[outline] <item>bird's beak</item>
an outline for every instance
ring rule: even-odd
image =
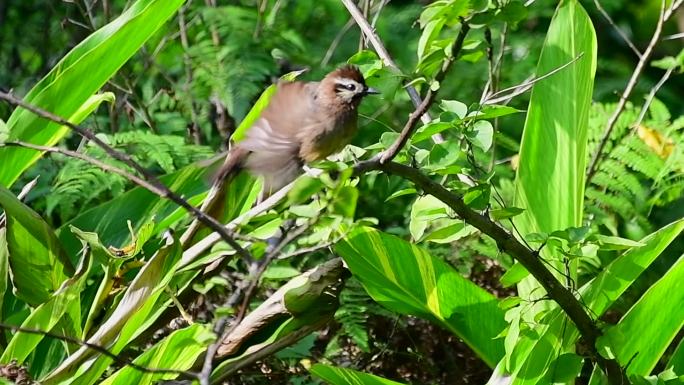
[[[364,95],[370,95],[379,94],[381,93],[377,90],[373,88],[369,87],[367,87],[364,92]]]

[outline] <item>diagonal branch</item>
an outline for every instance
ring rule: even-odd
[[[91,141],[101,148],[111,157],[125,164],[135,170],[153,189],[148,190],[163,198],[173,202],[184,208],[207,226],[219,234],[223,240],[236,250],[235,251],[243,257],[248,259],[252,257],[233,237],[231,233],[219,222],[214,218],[198,209],[183,198],[171,190],[159,180],[156,176],[134,160],[131,156],[123,152],[118,151],[106,143],[89,130],[72,123],[61,117],[26,102],[8,93],[0,92],[0,99],[7,101],[12,104],[23,108],[45,119],[68,127],[81,136]]]
[[[627,377],[617,361],[604,359],[596,349],[597,339],[603,334],[579,301],[544,265],[537,252],[531,250],[520,242],[511,234],[494,222],[486,215],[477,212],[466,205],[461,196],[453,193],[415,168],[394,162],[383,163],[377,159],[358,163],[355,167],[355,174],[360,174],[371,171],[380,171],[399,176],[410,181],[427,193],[442,201],[467,223],[475,227],[492,238],[496,243],[499,249],[507,253],[526,268],[544,288],[548,294],[563,310],[576,326],[587,345],[593,359],[603,367],[609,378],[611,384],[629,384]]]
[[[375,32],[373,27],[364,16],[352,0],[340,0],[347,9],[352,17],[358,25],[362,33],[370,43],[378,55],[387,66],[401,73],[401,71],[390,55],[383,43]],[[423,101],[415,87],[409,84],[406,88],[408,94],[415,108],[421,105]],[[430,122],[431,118],[426,110],[422,117],[422,121],[426,124]],[[442,141],[441,136],[440,136],[438,141]]]
[[[623,92],[613,113],[606,123],[606,127],[597,147],[592,156],[586,175],[586,184],[588,185],[596,173],[603,156],[603,151],[608,142],[619,117],[624,110],[627,101],[635,87],[646,65],[652,54],[655,47],[660,40],[661,35],[664,23],[673,15],[675,10],[682,4],[683,0],[674,0],[670,7],[666,7],[665,0],[661,0],[661,4],[660,15],[653,35],[648,45],[642,54]]]

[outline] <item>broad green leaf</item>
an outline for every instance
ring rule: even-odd
[[[463,277],[446,263],[429,255],[426,251],[403,240],[369,228],[360,228],[352,232],[347,238],[336,245],[335,249],[343,258],[352,272],[361,282],[374,300],[394,311],[418,316],[438,323],[463,339],[477,354],[483,361],[492,366],[503,356],[503,345],[501,340],[494,339],[505,326],[502,310],[497,306],[497,301],[495,297]]]
[[[72,123],[79,123],[85,117],[85,113],[97,106],[91,98],[118,70],[176,11],[183,4],[183,0],[137,0],[125,12],[108,24],[93,33],[70,51],[24,98],[26,102],[35,105],[62,117],[72,119]],[[10,117],[7,123],[9,130],[9,140],[19,140],[41,145],[53,145],[66,135],[70,129],[53,122],[49,122],[22,108],[17,108]],[[40,157],[40,153],[33,150],[13,147],[0,149],[0,186],[11,186],[23,172]]]
[[[206,325],[197,323],[185,328],[174,332],[136,358],[133,362],[144,367],[180,370],[189,370],[198,358],[206,349],[215,337]],[[127,366],[120,369],[103,381],[102,385],[154,384],[163,379],[171,379],[177,376],[172,374],[144,373],[136,369]]]
[[[631,248],[613,261],[600,273],[593,279],[582,287],[580,291],[585,304],[591,308],[593,312],[599,316],[605,312],[611,304],[621,296],[624,292],[639,276],[665,249],[684,229],[684,218],[668,225],[649,235],[640,241],[644,246]]]
[[[402,383],[397,382],[373,375],[349,369],[342,368],[321,364],[314,364],[309,370],[311,373],[332,385],[402,385]]]
[[[489,121],[485,120],[477,120],[473,125],[471,129],[473,133],[469,135],[472,143],[486,152],[491,148],[493,141],[494,130],[492,125]]]
[[[472,120],[487,120],[509,115],[516,113],[524,112],[524,111],[509,106],[501,105],[488,105],[483,107],[480,111],[473,112],[466,117],[461,120],[465,122]]]
[[[418,197],[413,204],[411,210],[409,228],[411,235],[414,240],[421,240],[426,230],[430,224],[434,224],[434,219],[442,217],[446,217],[447,206],[436,198],[430,195]]]
[[[450,122],[432,122],[420,128],[410,139],[412,144],[415,144],[430,138],[434,135],[440,133],[449,129],[454,128],[454,124]]]
[[[446,112],[450,112],[456,115],[459,119],[463,119],[466,115],[468,110],[466,104],[456,100],[442,100],[440,104],[440,108]]]
[[[495,209],[490,211],[490,215],[492,219],[497,221],[511,218],[520,214],[525,210],[520,208],[514,207],[505,207],[507,208]]]
[[[5,210],[7,225],[6,237],[9,254],[9,264],[12,275],[12,281],[16,296],[32,305],[38,305],[48,300],[51,296],[73,272],[73,268],[63,252],[59,241],[50,226],[36,213],[17,199],[10,191],[0,185],[0,205]]]
[[[89,253],[83,257],[77,273],[71,278],[67,279],[61,287],[44,303],[35,308],[26,319],[22,322],[21,327],[36,330],[51,331],[64,314],[68,312],[70,307],[76,307],[80,312],[80,295],[85,285],[92,263],[92,257]],[[15,358],[21,364],[32,353],[44,337],[43,335],[17,332],[12,338],[0,358],[0,363],[8,363]],[[78,318],[75,322],[80,323]],[[79,330],[80,326],[74,329]]]
[[[618,361],[622,366],[626,366],[627,375],[640,375],[644,376],[650,374],[671,342],[677,335],[684,324],[684,292],[681,285],[684,280],[684,258],[680,258],[665,275],[652,286],[648,290],[630,309],[623,317],[618,324],[608,329],[596,344],[600,345],[604,344],[610,346]]]
[[[576,62],[553,75],[536,83],[533,87],[522,139],[516,181],[515,206],[526,210],[514,220],[521,235],[536,232],[546,233],[582,225],[584,190],[584,177],[586,157],[588,116],[596,67],[596,36],[591,20],[577,0],[563,0],[557,8],[547,33],[536,72],[537,76],[541,76],[561,66],[582,55]],[[535,297],[544,295],[531,277],[517,285],[522,298],[529,298],[534,290]],[[549,252],[550,248],[545,248],[542,254],[548,260],[553,260]]]

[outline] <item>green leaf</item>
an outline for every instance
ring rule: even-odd
[[[375,301],[394,311],[417,316],[430,320],[448,329],[466,342],[480,358],[492,367],[503,355],[503,342],[494,338],[506,327],[502,312],[495,297],[463,277],[451,267],[439,259],[433,257],[417,246],[390,235],[368,228],[360,228],[355,230],[345,239],[337,244],[335,249],[343,258],[354,276],[360,280],[368,293]]]
[[[402,385],[402,383],[389,380],[373,375],[349,369],[342,368],[321,364],[315,364],[308,370],[313,374],[330,384],[335,385]]]
[[[118,304],[106,319],[88,339],[87,342],[101,346],[108,346],[110,351],[115,354],[121,351],[134,338],[141,333],[156,319],[150,315],[154,312],[157,300],[169,283],[179,264],[181,254],[179,244],[176,240],[166,237],[166,244],[159,249],[141,269],[129,286]],[[67,379],[73,380],[75,384],[91,384],[100,378],[102,374],[112,362],[111,358],[100,355],[86,347],[81,347],[73,353],[45,378],[41,379],[41,383],[48,385],[58,384]]]
[[[475,233],[479,230],[461,221],[457,221],[457,222],[438,229],[438,230],[433,231],[423,240],[437,243],[450,243]]]
[[[649,375],[684,324],[684,290],[681,290],[681,284],[684,280],[684,258],[680,258],[661,279],[651,286],[643,296],[634,304],[617,325],[609,328],[596,344],[610,346],[620,364],[626,368],[627,375]]]
[[[416,194],[417,192],[415,188],[405,188],[407,189],[403,189],[396,191],[389,196],[385,201],[386,202],[399,197],[402,196]]]
[[[482,210],[486,208],[489,204],[489,200],[491,191],[491,186],[485,183],[471,187],[463,196],[463,200],[465,204],[476,210]]]
[[[536,76],[542,76],[582,55],[577,61],[555,74],[536,83],[533,87],[521,144],[514,205],[526,209],[514,222],[521,234],[538,233],[548,233],[582,225],[588,120],[596,66],[596,35],[590,19],[577,0],[563,0],[557,8],[548,30],[536,71]],[[526,299],[545,295],[538,284],[530,278],[518,284],[519,294]],[[552,248],[544,248],[542,255],[547,260],[552,261]],[[556,269],[562,267],[557,263]],[[571,277],[576,275],[572,270]]]
[[[483,120],[477,120],[471,128],[472,132],[469,135],[473,144],[486,152],[491,148],[493,141],[494,130],[492,125],[489,121]]]
[[[593,237],[597,242],[602,250],[622,250],[634,247],[640,247],[645,245],[643,243],[624,238],[613,236],[609,236],[597,234]]]
[[[640,241],[646,246],[631,249],[611,262],[598,276],[583,286],[579,291],[584,304],[591,310],[591,314],[600,317],[622,294],[651,263],[684,229],[684,220],[680,220],[669,225],[648,236]],[[558,356],[561,348],[568,348],[573,346],[580,337],[574,324],[556,307],[547,317],[550,321],[544,324],[540,324],[534,329],[534,333],[524,334],[516,345],[514,354],[511,359],[512,365],[508,367],[508,373],[512,373],[515,384],[535,383],[550,367],[550,358]],[[562,340],[562,344],[557,343]]]
[[[9,261],[8,263],[9,253],[7,247],[6,231],[6,227],[0,227],[0,304],[4,303],[4,298],[8,287],[9,269]],[[2,311],[2,306],[0,306],[0,319],[5,320],[4,315]]]
[[[68,119],[73,123],[79,123],[85,117],[85,113],[95,108],[98,102],[91,98],[157,30],[170,18],[183,3],[183,0],[137,0],[125,12],[108,24],[91,34],[68,53],[24,98],[26,102]],[[68,128],[41,118],[24,108],[17,108],[10,117],[7,123],[10,132],[9,139],[50,146],[55,144],[69,132]],[[0,186],[11,186],[23,172],[41,156],[38,151],[21,148],[0,148]],[[100,96],[103,100],[111,96]]]
[[[430,195],[418,197],[412,205],[410,216],[409,230],[413,239],[416,240],[420,240],[428,227],[436,217],[444,217],[447,211],[447,206],[436,198]]]
[[[353,186],[348,185],[342,187],[337,193],[334,198],[332,203],[331,212],[332,213],[341,215],[347,218],[353,218],[356,209],[357,201],[359,196],[359,192],[357,188]]]
[[[548,380],[546,383],[552,384],[559,383],[566,383],[570,382],[577,377],[580,372],[583,362],[583,358],[573,353],[564,353],[557,357],[551,365],[553,369],[547,372]]]
[[[320,178],[305,175],[296,179],[294,186],[288,193],[287,205],[289,206],[302,203],[309,200],[313,196],[322,190],[325,186]]]
[[[411,137],[411,143],[414,144],[418,143],[430,138],[434,135],[440,133],[449,129],[454,128],[453,124],[449,122],[431,122],[424,126],[419,129],[416,134]]]
[[[459,119],[463,119],[466,115],[468,110],[467,105],[459,101],[455,100],[442,100],[440,103],[440,107],[443,111],[454,113]]]
[[[189,370],[198,358],[216,337],[206,325],[196,323],[188,327],[175,331],[158,343],[133,360],[135,364],[145,367],[160,368],[175,370]],[[178,376],[173,374],[145,373],[126,365],[114,373],[101,383],[103,385],[154,384],[164,379],[172,379]]]
[[[0,145],[2,145],[6,142],[9,137],[9,129],[6,124],[1,118],[0,120]]]
[[[514,207],[505,207],[507,208],[495,209],[490,211],[490,215],[493,220],[502,220],[511,218],[520,214],[525,210],[520,208]]]
[[[520,282],[523,279],[529,275],[529,273],[520,263],[516,263],[510,268],[501,276],[500,280],[501,284],[505,287],[509,287]]]
[[[48,332],[60,321],[65,313],[75,310],[80,313],[80,295],[83,290],[93,261],[89,252],[81,262],[78,270],[74,276],[66,281],[47,301],[36,307],[22,323],[21,327],[29,329],[40,330]],[[0,358],[0,363],[8,363],[15,358],[21,365],[35,349],[44,337],[40,334],[17,332],[12,338]],[[73,329],[80,330],[80,319],[76,319],[77,324]]]
[[[524,112],[524,111],[509,106],[503,105],[488,105],[483,107],[480,111],[473,112],[468,116],[463,118],[462,121],[466,122],[472,120],[487,120],[509,115],[516,113]]]
[[[50,226],[36,213],[17,199],[10,191],[0,185],[0,205],[5,210],[7,225],[6,239],[9,256],[9,264],[12,275],[12,280],[16,296],[32,305],[38,305],[48,300],[51,296],[73,272],[73,268],[62,250],[60,243]]]

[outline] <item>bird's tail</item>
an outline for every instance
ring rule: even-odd
[[[200,210],[219,220],[222,216],[224,209],[226,192],[230,183],[239,172],[246,157],[248,152],[239,148],[235,148],[228,152],[224,162],[216,173],[212,176],[212,186],[202,204]],[[181,243],[185,246],[187,242],[190,242],[200,228],[200,223],[196,218],[181,237]]]

